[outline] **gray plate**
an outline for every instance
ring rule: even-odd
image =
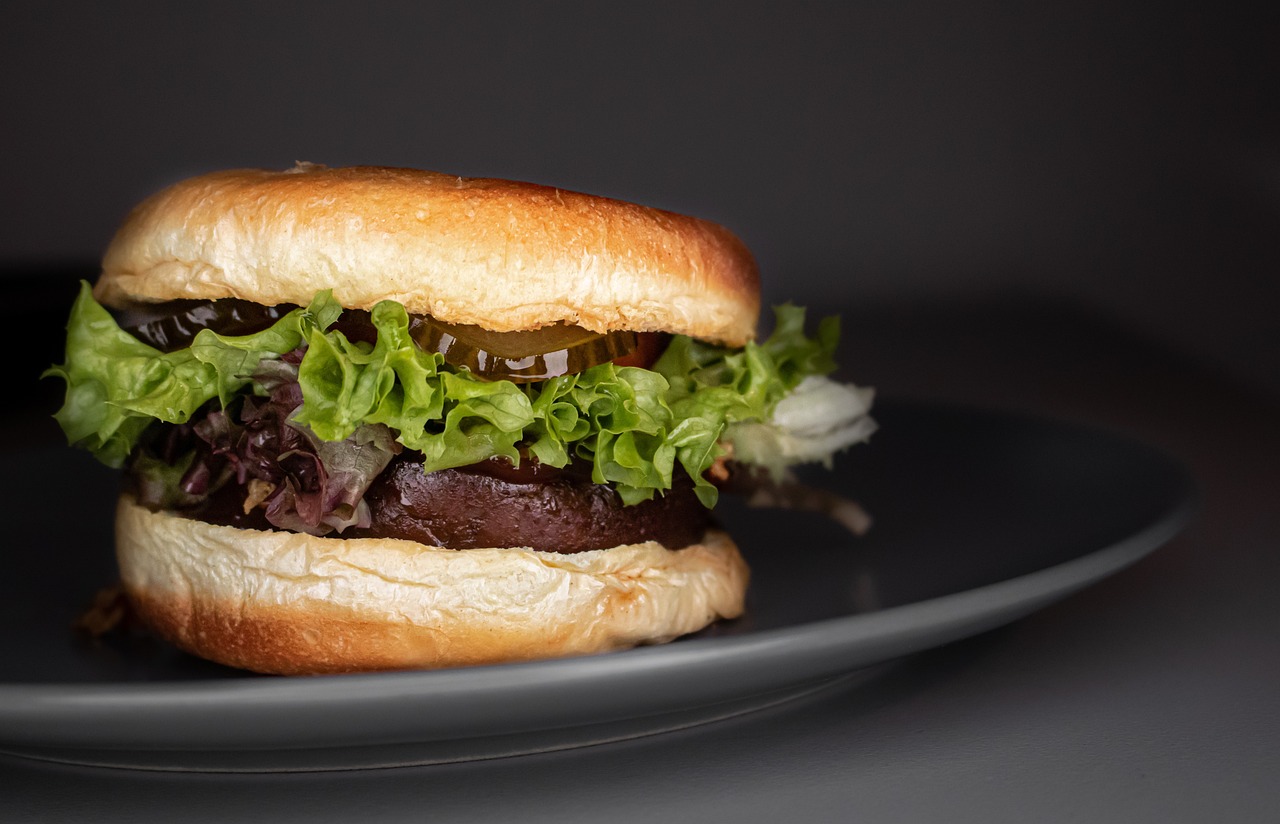
[[[857,539],[831,520],[810,513],[752,509],[731,498],[718,510],[754,569],[747,616],[667,645],[581,658],[441,671],[302,678],[257,677],[194,659],[144,636],[91,643],[69,631],[72,621],[98,588],[113,582],[110,523],[115,475],[68,448],[4,454],[5,501],[27,515],[11,528],[8,553],[17,563],[0,585],[0,595],[15,615],[0,630],[0,751],[53,761],[164,770],[270,771],[345,769],[476,760],[594,744],[701,724],[787,701],[857,677],[873,665],[1006,624],[1124,568],[1167,541],[1182,527],[1194,507],[1194,485],[1180,464],[1140,443],[1095,429],[998,412],[881,400],[876,415],[882,426],[871,443],[845,454],[832,471],[811,473],[809,480],[859,500],[876,518],[871,533]]]

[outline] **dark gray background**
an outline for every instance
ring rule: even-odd
[[[152,190],[185,175],[231,166],[289,166],[294,160],[419,166],[462,174],[523,178],[689,212],[725,223],[746,239],[761,261],[769,299],[895,307],[970,303],[994,294],[1085,303],[1142,333],[1280,396],[1280,358],[1273,349],[1279,280],[1280,157],[1275,16],[1245,6],[1123,2],[1065,4],[925,3],[426,3],[6,4],[0,56],[3,119],[0,263],[8,271],[55,263],[90,270],[125,210]]]
[[[1267,822],[1275,820],[1280,653],[1277,400],[1280,384],[1274,313],[1280,302],[1280,139],[1276,13],[1240,5],[1113,3],[599,4],[304,4],[115,5],[7,3],[0,18],[0,259],[12,318],[38,293],[49,333],[40,352],[19,352],[33,376],[51,362],[69,278],[88,273],[126,209],[155,188],[187,174],[233,165],[388,163],[529,179],[688,211],[729,224],[757,251],[769,296],[846,309],[847,371],[894,394],[991,404],[1105,424],[1172,451],[1205,485],[1204,510],[1186,534],[1134,568],[999,632],[908,659],[886,681],[776,713],[619,746],[435,770],[228,779],[89,771],[0,758],[0,819],[42,821],[211,819],[482,820],[916,821]],[[7,446],[57,440],[44,399],[10,428]],[[59,547],[6,546],[10,552],[41,551],[60,563]],[[9,625],[22,625],[23,604],[8,604]],[[57,288],[18,287],[34,273]]]

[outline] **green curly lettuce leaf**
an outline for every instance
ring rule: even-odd
[[[766,420],[772,408],[807,376],[827,374],[835,370],[834,354],[839,338],[839,319],[834,316],[821,320],[815,338],[804,335],[806,309],[789,304],[774,307],[775,325],[771,336],[760,344],[749,342],[742,349],[734,350],[696,341],[686,336],[676,337],[652,369],[666,377],[671,387],[669,398],[675,421],[669,437],[681,465],[695,481],[695,488],[704,505],[713,506],[718,490],[702,476],[724,451],[721,443],[727,427],[735,423]]]
[[[425,352],[412,341],[405,307],[387,300],[370,312],[377,343],[353,342],[329,327],[342,311],[328,293],[320,293],[308,308],[293,311],[259,334],[228,338],[204,329],[187,349],[164,354],[123,332],[84,284],[72,310],[68,330],[66,364],[46,370],[67,382],[66,402],[56,416],[72,444],[87,448],[107,464],[120,467],[151,422],[183,423],[202,405],[216,398],[224,405],[237,393],[256,391],[251,377],[260,361],[305,348],[297,375],[304,402],[294,419],[325,441],[343,441],[362,425],[385,424],[403,446],[421,453],[425,472],[460,466],[502,455],[518,463],[523,450],[548,465],[563,466],[576,459],[590,462],[594,482],[613,484],[626,504],[641,502],[671,488],[677,464],[688,473],[703,504],[714,506],[718,491],[703,475],[724,451],[720,441],[728,425],[767,418],[772,408],[806,376],[830,373],[839,332],[837,319],[824,319],[813,339],[804,335],[805,310],[791,305],[776,307],[776,325],[769,339],[734,350],[677,336],[652,369],[601,364],[579,373],[530,384],[486,380],[445,365],[441,354]]]
[[[68,321],[64,364],[52,366],[42,376],[59,376],[67,383],[63,407],[54,415],[72,445],[86,448],[105,464],[120,468],[143,432],[152,422],[184,423],[204,404],[217,397],[224,405],[251,383],[251,375],[261,360],[278,357],[298,347],[312,330],[330,325],[342,310],[327,292],[318,295],[309,308],[293,310],[265,331],[245,336],[221,336],[207,329],[199,332],[188,348],[166,353],[147,345],[120,328],[110,313],[94,300],[88,282],[82,282]]]

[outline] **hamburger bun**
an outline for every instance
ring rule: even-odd
[[[742,613],[749,572],[733,541],[722,531],[709,530],[701,543],[673,551],[651,542],[565,555],[517,548],[455,550],[394,539],[345,539],[215,525],[165,512],[151,512],[126,495],[119,499],[116,524],[117,556],[122,582],[133,607],[146,624],[177,647],[213,661],[262,673],[304,674],[460,666],[586,654],[666,641]]]
[[[286,172],[246,169],[214,172],[179,182],[144,201],[129,215],[105,253],[94,296],[106,305],[186,299],[240,298],[265,305],[307,304],[319,290],[329,289],[346,309],[369,309],[384,298],[398,301],[411,313],[500,332],[530,330],[561,321],[595,331],[669,332],[739,347],[754,336],[760,307],[757,265],[738,237],[714,223],[625,202],[522,182],[460,177],[427,171],[373,167],[332,168],[301,163]]]

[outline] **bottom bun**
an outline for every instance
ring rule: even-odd
[[[307,674],[449,667],[588,654],[668,641],[743,612],[749,570],[733,541],[721,530],[708,530],[701,543],[673,551],[652,541],[569,555],[516,548],[452,550],[395,539],[318,537],[299,533],[251,530],[218,525],[146,509],[125,494],[118,503],[116,527],[117,555],[122,583],[139,618],[162,637],[192,654],[234,667],[272,674]]]

